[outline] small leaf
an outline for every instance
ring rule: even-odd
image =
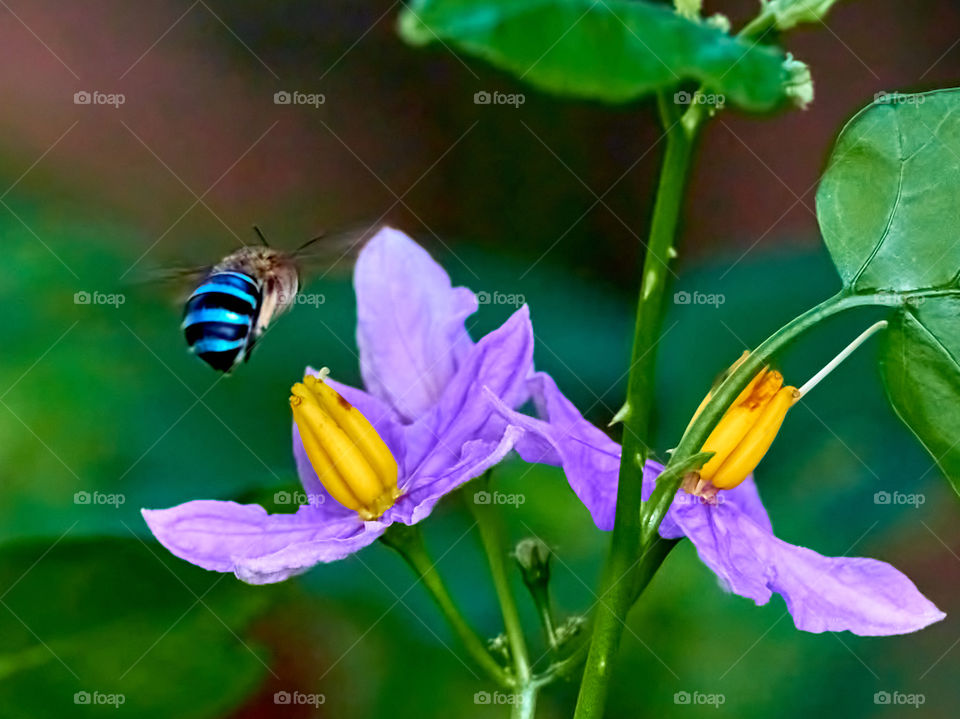
[[[801,23],[821,22],[823,18],[837,0],[770,0],[764,11],[773,16],[777,28],[781,30],[790,29]]]
[[[937,463],[956,491],[960,494],[960,300],[956,297],[936,297],[899,312],[885,334],[881,352],[881,372],[888,396],[896,412],[918,438]]]
[[[399,17],[400,36],[414,45],[440,41],[487,61],[540,88],[560,95],[620,103],[691,80],[705,84],[713,92],[725,95],[728,102],[753,111],[771,110],[784,100],[784,55],[778,49],[737,39],[708,24],[680,16],[668,6],[632,0],[413,0]]]
[[[902,292],[955,285],[960,267],[960,244],[957,240],[960,215],[960,90],[952,89],[920,94],[881,94],[875,102],[852,119],[840,134],[817,194],[817,213],[824,239],[846,287],[856,292],[884,290]]]

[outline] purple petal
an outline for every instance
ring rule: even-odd
[[[518,413],[496,398],[490,398],[498,404],[499,411],[510,423],[526,430],[515,446],[519,454],[527,462],[548,464],[562,467],[572,489],[588,509],[596,525],[603,530],[613,529],[620,459],[620,446],[587,421],[557,387],[553,379],[545,373],[538,373],[530,379],[529,388],[542,420]]]
[[[268,514],[260,505],[243,505],[226,501],[198,500],[161,510],[141,510],[146,522],[158,540],[175,555],[208,570],[234,573],[243,581],[253,584],[278,582],[305,571],[317,564],[338,560],[373,542],[386,528],[385,523],[362,522],[357,515],[334,520],[310,506],[302,506],[296,514]]]
[[[768,515],[761,502],[753,476],[749,475],[738,487],[718,493],[714,503],[729,503],[767,532],[772,532],[772,526]],[[658,529],[661,536],[668,539],[682,538],[686,534],[678,523],[675,515],[687,504],[705,505],[709,503],[683,490],[678,490],[670,509]],[[643,495],[644,500],[648,499],[656,484],[645,476]],[[658,474],[664,467],[658,465]]]
[[[760,525],[733,500],[715,505],[688,503],[676,505],[672,511],[675,519],[695,545],[701,559],[731,591],[754,600],[759,605],[766,604],[774,591],[782,595],[798,629],[815,633],[846,630],[863,636],[880,636],[914,632],[946,616],[923,596],[906,576],[885,562],[865,558],[825,557],[809,549],[792,545],[776,538],[768,528]]]
[[[465,357],[462,365],[444,390],[436,406],[426,415],[405,428],[406,462],[408,473],[426,477],[441,476],[461,461],[462,448],[469,441],[479,439],[499,443],[508,425],[494,410],[495,406],[488,398],[488,393],[512,408],[527,398],[526,380],[533,372],[533,334],[527,306],[522,306],[501,327],[482,338]]]
[[[499,441],[493,442],[482,440],[469,441],[464,445],[458,462],[436,476],[417,476],[411,483],[412,490],[400,498],[395,506],[387,515],[390,520],[413,524],[427,517],[441,497],[453,491],[469,480],[479,476],[488,469],[501,461],[507,455],[522,432],[518,427],[507,427]]]
[[[447,274],[416,242],[397,230],[384,227],[360,252],[354,274],[358,316],[357,334],[364,384],[371,393],[388,403],[406,420],[413,420],[433,406],[471,348],[472,342],[464,326],[465,318],[477,310],[476,297],[465,287],[453,288]]]

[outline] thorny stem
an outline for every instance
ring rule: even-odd
[[[666,149],[655,202],[649,239],[642,269],[642,279],[638,303],[626,403],[619,415],[624,423],[622,455],[619,478],[615,524],[595,618],[594,631],[574,718],[600,717],[603,713],[614,657],[618,649],[627,613],[634,600],[635,573],[641,533],[640,512],[643,470],[649,451],[644,441],[648,436],[653,399],[656,350],[661,325],[669,261],[675,255],[673,244],[684,195],[693,146],[703,115],[699,114],[678,119],[662,93],[659,98],[660,117],[666,129]]]

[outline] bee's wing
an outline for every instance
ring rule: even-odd
[[[185,302],[191,294],[211,272],[212,266],[208,265],[200,267],[172,267],[148,270],[143,272],[132,280],[134,285],[154,287],[165,294],[170,295],[171,301],[180,302]]]
[[[322,234],[293,253],[293,257],[304,281],[309,281],[313,276],[345,272],[351,269],[359,252],[366,243],[380,228],[375,226],[362,226],[344,230],[329,234]]]

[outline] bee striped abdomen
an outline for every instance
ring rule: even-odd
[[[255,338],[253,334],[262,301],[262,293],[259,285],[249,276],[241,272],[222,271],[211,274],[192,294],[185,305],[183,327],[190,350],[216,370],[229,371],[237,363],[246,358]]]

